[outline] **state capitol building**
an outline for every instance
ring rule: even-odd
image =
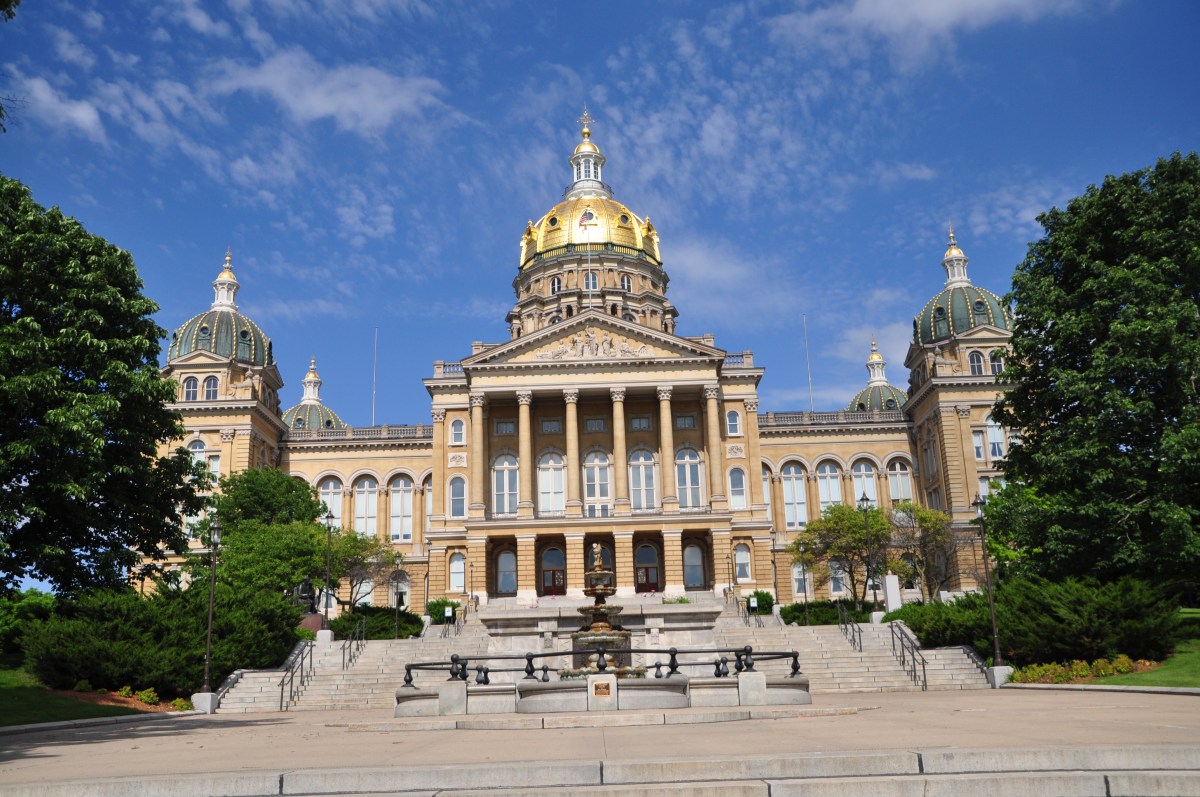
[[[882,357],[871,342],[866,386],[839,412],[792,412],[759,407],[758,387],[765,374],[750,352],[721,349],[711,335],[681,336],[655,225],[616,200],[602,176],[606,160],[592,138],[585,112],[581,140],[569,158],[571,182],[562,200],[525,228],[521,238],[506,342],[475,344],[457,362],[436,362],[424,384],[432,403],[429,423],[350,428],[322,400],[316,362],[304,374],[300,403],[284,410],[279,399],[283,385],[270,340],[235,304],[238,284],[229,255],[215,281],[212,306],[173,331],[163,374],[179,383],[177,409],[188,432],[182,444],[221,477],[253,467],[275,467],[314,486],[338,527],[390,541],[404,561],[389,583],[374,584],[370,600],[378,606],[400,602],[421,614],[427,601],[439,598],[526,607],[547,596],[580,596],[595,550],[617,574],[618,595],[773,592],[779,604],[849,595],[835,567],[828,582],[817,584],[785,551],[795,532],[832,505],[867,501],[884,509],[907,499],[947,512],[964,543],[948,566],[947,589],[975,589],[979,555],[972,500],[998,478],[1007,443],[1005,432],[989,418],[1012,328],[1011,314],[995,294],[973,285],[953,232],[943,258],[945,285],[917,314],[905,363],[907,388],[889,385]]]

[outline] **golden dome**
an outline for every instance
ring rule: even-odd
[[[524,268],[543,258],[585,250],[583,246],[591,244],[594,251],[615,251],[634,256],[645,255],[654,265],[661,265],[657,233],[625,205],[611,198],[593,196],[567,199],[560,202],[538,220],[528,225],[522,238],[521,246],[520,267]]]
[[[957,244],[954,232],[952,226],[949,229],[949,236],[948,247],[943,259],[963,257],[965,256]]]
[[[217,280],[224,281],[237,281],[235,276],[231,268],[231,249],[227,248],[227,252],[224,261],[224,266],[222,272],[218,275]]]
[[[868,358],[868,362],[882,361],[884,359],[877,349],[876,340],[872,337],[871,352]]]

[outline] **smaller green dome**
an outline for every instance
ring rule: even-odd
[[[302,403],[286,410],[283,414],[283,420],[289,429],[298,431],[307,430],[334,429],[344,429],[348,426],[340,419],[334,411],[320,404]]]
[[[887,385],[870,385],[858,392],[847,406],[845,410],[858,412],[873,411],[899,410],[907,400],[907,394],[902,390],[889,384]]]

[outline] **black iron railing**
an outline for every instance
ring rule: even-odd
[[[313,677],[313,654],[314,646],[311,641],[305,641],[299,646],[298,650],[294,652],[289,665],[278,685],[280,689],[280,696],[279,711],[286,711],[297,699],[302,692],[304,687]]]
[[[365,647],[366,641],[365,635],[366,631],[366,621],[364,617],[357,622],[351,636],[344,641],[342,645],[342,669],[345,670],[352,666],[360,652]]]
[[[862,633],[861,628],[857,622],[850,619],[849,614],[844,605],[840,600],[835,602],[837,610],[839,628],[855,650],[862,653]]]
[[[919,650],[919,645],[917,641],[903,624],[894,621],[889,624],[891,630],[892,644],[892,651],[913,682],[920,685],[923,691],[927,691],[926,660]],[[918,664],[920,668],[919,677],[917,671]]]
[[[491,684],[490,675],[494,673],[524,673],[524,680],[549,681],[550,665],[535,666],[534,660],[560,659],[565,655],[596,654],[596,672],[608,671],[607,655],[647,654],[667,657],[665,661],[658,659],[643,665],[645,671],[654,670],[654,678],[668,678],[682,675],[678,669],[683,666],[713,666],[713,677],[729,677],[730,671],[729,665],[732,660],[734,673],[755,672],[756,661],[791,659],[789,679],[802,675],[797,651],[754,652],[750,645],[739,648],[694,648],[688,649],[612,648],[598,647],[591,650],[575,650],[570,652],[528,653],[521,655],[489,655],[478,657],[484,662],[525,661],[524,667],[498,667],[477,663],[474,667],[476,685]],[[415,688],[414,671],[446,671],[449,676],[447,680],[468,680],[472,659],[455,654],[445,661],[411,663],[405,665],[404,687]],[[719,654],[713,659],[684,659],[680,656]]]

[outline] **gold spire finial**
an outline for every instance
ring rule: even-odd
[[[319,378],[316,372],[315,359],[315,355],[310,358],[310,367],[305,379],[315,378]]]
[[[959,257],[964,257],[963,252],[957,243],[956,238],[952,224],[948,224],[948,244],[944,258]]]
[[[952,224],[948,224],[948,229],[949,245],[955,245],[956,241],[955,235]]]
[[[869,356],[869,361],[874,361],[883,360],[882,355],[878,352],[876,339],[873,333],[871,343],[871,353]]]
[[[227,250],[225,258],[225,263],[230,265],[231,261],[231,247],[227,245]]]
[[[577,121],[577,123],[582,125],[582,136],[585,140],[590,138],[590,124],[594,123],[595,119],[591,117],[585,102],[582,116]]]
[[[227,248],[222,271],[218,276],[218,280],[232,280],[236,282],[236,278],[232,271],[231,263],[232,259],[231,252],[231,247],[227,246]]]

